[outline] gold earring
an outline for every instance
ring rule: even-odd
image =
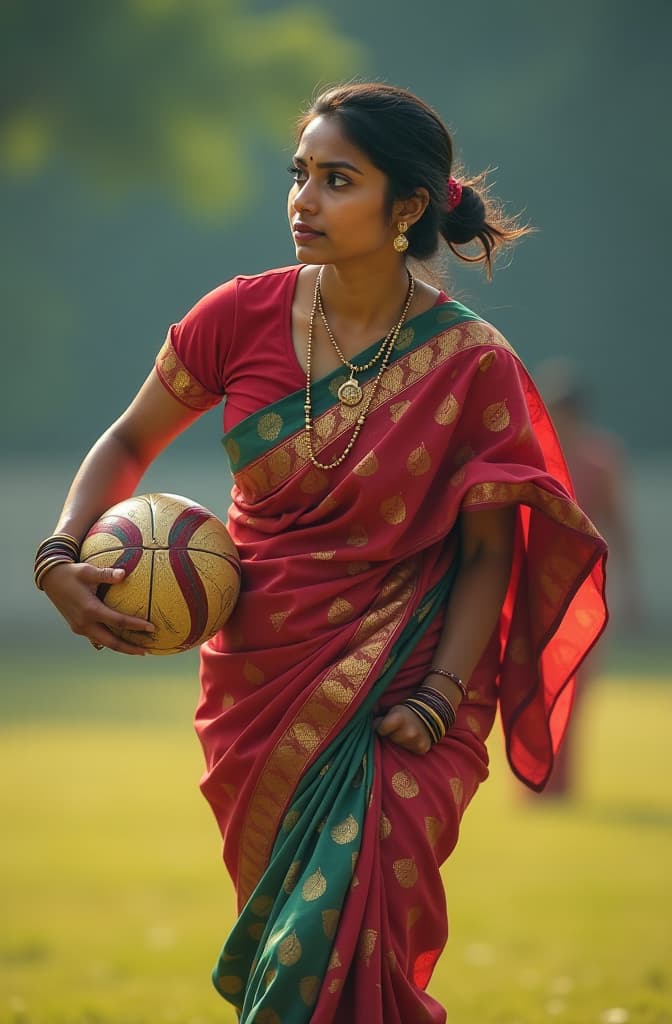
[[[396,252],[401,253],[405,252],[409,245],[409,243],[405,233],[408,229],[408,224],[404,220],[397,223],[398,235],[393,240],[393,245]]]

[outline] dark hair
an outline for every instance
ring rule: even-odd
[[[484,187],[485,175],[461,179],[462,193],[459,206],[449,211],[446,204],[448,180],[454,172],[454,151],[450,133],[436,112],[423,101],[407,90],[381,83],[352,83],[332,87],[320,94],[300,118],[297,127],[299,137],[315,116],[337,117],[344,133],[389,179],[388,204],[390,211],[395,200],[409,198],[422,186],[430,196],[424,215],[408,230],[408,256],[426,260],[437,251],[440,234],[455,255],[466,263],[485,263],[487,275],[491,275],[494,250],[526,234],[530,228],[505,215],[498,204],[488,195]],[[477,243],[477,251],[470,254],[457,247]]]

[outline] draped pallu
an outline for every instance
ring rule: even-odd
[[[229,526],[244,568],[240,605],[226,627],[202,649],[202,695],[195,722],[207,762],[202,787],[222,830],[226,863],[236,886],[240,916],[222,951],[213,980],[246,1024],[364,1020],[371,1024],[445,1021],[445,1011],[424,991],[447,937],[447,917],[439,867],[456,844],[461,814],[487,772],[486,738],[499,705],[510,767],[531,789],[543,789],[568,719],[576,669],[604,627],[604,542],[574,500],[565,464],[545,408],[517,355],[495,329],[456,302],[446,302],[413,319],[402,332],[377,389],[362,434],[349,458],[332,472],[318,469],[310,462],[304,429],[304,394],[298,391],[240,422],[224,439],[234,478]],[[452,731],[423,758],[375,735],[373,718],[420,686],[431,659],[459,559],[459,512],[511,505],[517,506],[514,558],[501,620],[472,678]],[[333,459],[346,444],[360,409],[342,406],[335,397],[345,373],[338,371],[313,384],[314,450],[321,462]],[[168,348],[163,352],[164,378],[186,372]],[[360,378],[368,396],[377,370],[375,366]]]

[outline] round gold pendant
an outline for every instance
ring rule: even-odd
[[[354,378],[352,377],[339,386],[337,394],[339,401],[343,404],[349,406],[356,406],[362,401],[363,393],[362,389]]]

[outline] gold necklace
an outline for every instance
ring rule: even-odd
[[[341,399],[340,391],[349,381],[339,387],[339,399],[350,406],[360,403],[363,392],[357,381],[352,377],[352,373],[370,367],[382,356],[381,365],[374,380],[367,400],[356,421],[353,433],[343,452],[330,463],[324,463],[316,458],[312,444],[312,433],[313,429],[311,383],[312,379],[312,353],[315,318],[318,310],[319,298],[319,273],[316,282],[312,308],[309,320],[306,363],[305,430],[309,459],[316,468],[324,470],[333,469],[341,465],[352,449],[361,431],[383,374],[387,366],[399,334],[404,323],[414,295],[415,281],[409,271],[409,287],[402,315],[397,323],[387,335],[384,342],[374,360],[363,367],[354,368],[343,359],[344,363],[351,368],[351,381],[361,394],[356,402]]]
[[[321,267],[316,280],[315,293],[315,304],[328,336],[340,360],[350,371],[350,377],[339,388],[337,394],[340,402],[351,407],[358,405],[361,401],[363,396],[363,390],[355,378],[355,373],[360,374],[371,368],[383,356],[391,336],[397,336],[406,317],[413,297],[414,287],[414,281],[411,274],[407,271],[409,282],[409,286],[404,307],[400,319],[397,324],[392,327],[383,340],[379,349],[376,353],[367,363],[358,365],[348,360],[342,352],[328,323],[323,306],[321,292],[321,281],[322,269]]]

